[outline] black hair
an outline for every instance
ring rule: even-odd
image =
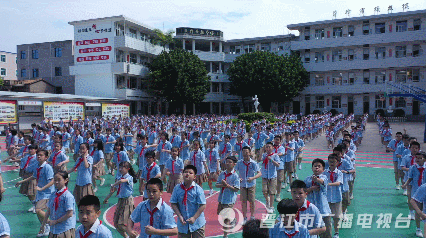
[[[273,146],[273,143],[272,142],[268,142],[264,145],[268,145],[268,144],[272,146]]]
[[[312,167],[313,167],[315,163],[322,163],[320,164],[324,167],[322,168],[325,168],[325,162],[321,159],[317,158],[313,160],[312,163]]]
[[[199,132],[198,131],[194,131],[196,132],[193,132],[193,136],[199,136]]]
[[[328,156],[328,160],[333,159],[337,160],[338,162],[339,160],[338,156],[334,154],[331,154]]]
[[[106,128],[106,132],[109,132],[107,131],[111,132],[111,128]]]
[[[243,150],[247,149],[250,150],[252,149],[248,146],[245,146],[241,149]]]
[[[419,152],[415,155],[417,156],[418,155],[422,156],[423,159],[426,159],[426,153],[421,151],[422,152]]]
[[[120,163],[119,166],[124,167],[130,170],[128,172],[131,177],[132,175],[133,181],[133,183],[137,183],[138,179],[136,178],[138,178],[133,168],[129,162],[128,161],[124,161]]]
[[[299,189],[301,188],[305,190],[306,192],[307,187],[306,183],[304,181],[300,180],[295,180],[291,183],[290,188],[291,189]]]
[[[151,150],[147,151],[145,154],[145,158],[146,158],[150,157],[155,158],[155,151]]]
[[[64,180],[69,179],[69,175],[67,171],[59,171],[55,173],[55,175],[57,174],[61,176]],[[67,186],[69,181],[64,184]]]
[[[248,221],[243,225],[242,237],[245,238],[254,238],[252,237],[259,238],[269,238],[269,232],[268,228],[265,227],[261,228],[261,220],[257,219],[253,219]]]
[[[97,147],[95,147],[99,150],[103,150],[104,149],[103,142],[102,140],[98,139],[97,139],[92,143],[97,144]]]
[[[186,167],[185,165],[183,172],[189,169],[194,171],[194,174],[197,174],[197,168],[195,166],[191,165],[187,165]]]
[[[61,140],[62,142],[62,137],[63,139],[62,134],[55,134],[57,135],[53,135],[55,136]]]
[[[224,137],[225,139],[229,139],[232,138],[228,135],[225,135]]]
[[[38,150],[38,146],[33,144],[32,144],[28,147],[28,151],[29,150],[33,149]]]
[[[292,199],[286,198],[287,199],[283,199],[278,203],[277,207],[277,211],[278,209],[279,214],[295,214],[298,212],[299,208],[298,206]]]
[[[418,146],[420,149],[420,143],[417,142],[417,141],[413,141],[410,143],[410,147],[414,145]]]
[[[15,136],[17,134],[17,130],[13,129],[11,131],[12,136]]]
[[[411,137],[407,134],[403,134],[402,138],[403,136],[403,139],[409,139]]]
[[[225,160],[225,161],[228,160],[228,159],[233,161],[233,163],[237,163],[238,161],[238,159],[234,156],[228,156]]]
[[[37,151],[36,154],[41,153],[39,152],[43,153],[47,158],[48,156],[48,151],[43,149],[41,149]]]
[[[160,134],[165,136],[165,140],[168,141],[169,139],[169,137],[167,133],[165,132],[163,132]]]
[[[274,138],[275,139],[276,138],[280,138],[278,139],[282,140],[282,137],[279,135],[275,135]]]
[[[83,197],[78,204],[78,208],[80,208],[82,206],[88,206],[93,205],[96,212],[100,211],[100,202],[98,197],[93,195],[87,195]]]
[[[93,133],[94,132],[90,131],[85,132],[90,135],[90,138],[93,138]]]
[[[124,149],[124,143],[120,141],[117,141],[114,146],[114,147],[119,146],[120,147],[120,151],[123,151]],[[115,151],[115,148],[114,149]]]
[[[147,186],[151,184],[153,185],[157,185],[160,191],[163,191],[163,181],[162,183],[161,179],[157,178],[152,178],[146,183],[145,187],[147,190]]]
[[[402,132],[397,132],[396,135],[400,135],[398,134],[402,135]]]
[[[81,145],[84,145],[88,151],[89,149],[90,148],[88,143],[85,142],[81,144],[80,145],[81,148]]]
[[[343,145],[342,147],[340,143],[339,145],[333,148],[333,152],[336,151],[343,152]]]

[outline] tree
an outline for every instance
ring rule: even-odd
[[[159,97],[164,99],[170,103],[169,109],[173,110],[177,107],[183,104],[195,103],[199,103],[203,101],[209,89],[210,77],[204,63],[196,55],[191,52],[184,51],[183,49],[175,49],[168,52],[164,51],[153,60],[151,64],[147,65],[150,71],[149,79],[150,85],[150,91]]]
[[[1,88],[4,84],[4,77],[0,77],[0,86]]]
[[[165,50],[167,45],[171,46],[170,45],[175,42],[175,39],[173,38],[173,34],[176,33],[172,30],[170,30],[164,33],[159,29],[154,29],[154,33],[159,37],[154,39],[154,44],[160,43],[159,44],[164,47],[162,48]]]
[[[244,98],[258,95],[259,101],[264,109],[269,108],[272,102],[284,103],[291,100],[301,92],[309,81],[309,74],[304,68],[299,56],[295,54],[281,56],[271,52],[255,51],[251,53],[244,54],[236,58],[228,70],[227,73],[231,82],[231,94],[241,96],[243,105],[245,110],[245,103]]]

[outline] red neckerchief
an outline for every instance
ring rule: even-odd
[[[119,164],[120,162],[120,152],[118,152],[117,155],[117,160]]]
[[[155,212],[157,212],[159,210],[158,207],[155,207],[151,212],[148,207],[147,210],[147,211],[150,215],[150,220],[149,222],[150,226],[153,226],[154,220],[154,216]],[[149,235],[149,238],[151,238],[151,235]]]
[[[183,143],[186,141],[182,141],[180,147],[181,150],[183,147]]]
[[[416,156],[411,156],[412,158],[410,164],[410,165],[414,165],[415,157]]]
[[[249,167],[251,163],[250,160],[247,165],[245,161],[243,161],[243,163],[246,167],[246,179],[247,179]]]
[[[298,210],[295,217],[295,220],[299,222],[300,218],[300,212],[302,212],[308,209],[306,208],[309,208],[310,204],[310,203],[307,199],[307,203],[306,207],[303,207],[303,206],[300,208]]]
[[[118,196],[121,190],[121,184],[120,182],[116,195]],[[121,177],[120,180],[125,178],[123,177]]]
[[[172,143],[173,143],[176,136],[173,136],[171,142]]]
[[[90,154],[91,158],[93,156],[96,150],[94,148],[93,150]]]
[[[240,152],[242,149],[242,142],[238,143],[235,144],[238,145],[240,148]]]
[[[260,132],[258,132],[257,140],[259,140],[260,136]]]
[[[250,137],[248,140],[248,144],[250,145],[251,139]]]
[[[153,169],[156,164],[155,161],[151,167],[147,169],[147,181],[149,181],[150,177],[150,173],[152,169]]]
[[[334,181],[334,176],[335,172],[329,171],[328,171],[330,174],[330,179],[333,184]]]
[[[59,197],[64,194],[67,190],[67,187],[65,187],[64,191],[63,191],[60,193],[56,192],[56,194],[55,192],[56,196],[54,200],[55,212],[58,208],[59,204]]]
[[[210,150],[209,155],[209,160],[211,164],[212,155],[212,152],[214,151]]]
[[[37,179],[36,177],[37,183],[39,181],[40,173],[43,168],[44,167],[40,167],[36,169],[37,171]]]
[[[75,143],[77,143],[78,137],[76,134],[75,139]]]
[[[266,170],[267,168],[267,164],[268,166],[269,161],[268,157],[273,155],[273,153],[266,155],[263,161],[264,167]]]
[[[209,142],[211,142],[214,136],[213,134],[210,138]]]
[[[299,231],[295,231],[295,232],[290,234],[286,232],[288,231],[284,230],[284,233],[290,238],[294,237]]]
[[[417,168],[420,174],[420,176],[418,182],[418,186],[421,186],[422,184],[423,177],[423,173],[425,169],[423,166],[421,167],[419,167]]]
[[[227,144],[225,144],[223,151],[220,153],[223,154],[226,152]]]
[[[58,152],[54,154],[52,161],[52,165],[55,166],[55,164],[57,157],[61,152],[61,150],[59,151]]]
[[[25,165],[23,169],[24,170],[28,167],[30,160],[35,156],[29,156]]]
[[[275,153],[277,153],[279,146],[280,145],[274,145]]]
[[[93,232],[90,230],[85,234],[84,235],[80,232],[82,231],[79,231],[80,237],[81,238],[88,238]],[[100,219],[100,224],[101,226],[102,222]]]
[[[145,149],[145,147],[142,147],[141,152],[139,154],[139,159],[141,157]]]
[[[27,144],[24,148],[23,153],[25,153],[28,147],[28,146]]]
[[[194,151],[193,160],[193,161],[194,164],[193,164],[196,168],[196,155],[198,152],[199,151]]]
[[[176,161],[175,159],[172,159],[172,173],[174,176],[174,165]]]
[[[288,149],[289,148],[285,148],[285,152],[287,153]],[[286,147],[288,147],[290,143],[288,142],[286,145]]]
[[[180,185],[182,189],[183,189],[185,193],[183,199],[183,203],[186,207],[187,203],[187,195],[188,191],[194,188],[194,186],[192,186],[187,189],[185,187],[183,184],[183,183]]]
[[[109,136],[110,135],[107,135],[106,144],[108,142]]]
[[[394,145],[395,149],[397,148],[397,144],[401,141],[397,141],[396,139],[395,146]]]
[[[224,171],[224,176],[225,176],[224,180],[226,181],[227,177],[231,176],[233,173],[232,172],[230,173],[226,173],[226,171]],[[226,187],[222,187],[221,189],[221,193],[223,193],[225,188]]]
[[[86,143],[89,144],[89,142],[90,138],[88,138]]]
[[[78,162],[75,167],[75,172],[77,169],[83,161],[84,159],[84,157],[80,157],[79,161]]]
[[[162,146],[162,150],[164,150],[165,145],[165,141],[161,142],[163,143]]]
[[[312,179],[311,182],[312,186],[315,186],[316,184]],[[315,177],[320,178],[318,176]]]

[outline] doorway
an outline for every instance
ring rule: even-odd
[[[415,100],[413,100],[413,115],[419,115],[420,113],[420,105],[419,101]]]
[[[354,113],[354,102],[352,101],[353,102],[348,102],[348,114]]]
[[[310,107],[310,103],[306,103],[305,108],[305,115],[309,115],[311,112]]]
[[[369,102],[363,102],[363,111],[364,115],[365,113],[369,113]]]
[[[300,101],[293,101],[293,114],[300,114]]]

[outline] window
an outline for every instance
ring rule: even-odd
[[[117,89],[121,89],[126,88],[126,81],[125,76],[119,75],[117,75]]]
[[[363,83],[365,84],[369,84],[370,82],[370,74],[369,70],[365,70],[363,73]]]
[[[146,57],[142,55],[140,55],[140,64],[145,65],[146,66],[149,62],[149,61],[148,57]]]
[[[135,29],[129,28],[129,31],[128,36],[132,37],[133,38],[137,38],[137,31]]]
[[[414,52],[412,54],[413,56],[414,57],[420,56],[422,51],[421,50],[421,46],[419,45],[413,45],[412,51]]]
[[[37,68],[38,69],[33,69],[33,72],[32,77],[34,78],[38,78],[39,76],[39,69]]]
[[[381,34],[385,33],[385,23],[375,23],[375,33],[377,34]]]
[[[137,55],[133,53],[130,53],[130,63],[136,64],[137,62]]]
[[[332,108],[341,108],[341,96],[332,96]]]
[[[235,50],[236,54],[240,54],[242,51],[242,47],[240,46],[235,46]]]
[[[323,109],[325,107],[325,103],[324,96],[317,96],[315,97],[316,101],[316,108],[319,109]]]
[[[21,77],[27,77],[26,69],[21,69]]]
[[[124,26],[120,24],[116,24],[115,26],[116,32],[116,36],[124,36]]]
[[[401,98],[396,99],[395,103],[395,107],[398,108],[405,108],[406,106],[406,102],[404,98],[403,97],[399,97]]]
[[[324,84],[324,76],[322,75],[317,74],[316,76],[315,74],[315,85],[318,86],[323,86]]]
[[[342,27],[337,27],[333,28],[333,37],[335,38],[342,37]]]
[[[6,62],[6,55],[1,55],[0,60],[2,62]]]
[[[324,62],[324,52],[315,52],[315,60],[316,64],[318,62]]]
[[[364,22],[363,25],[362,29],[363,31],[363,35],[369,35],[369,23],[368,22]]]
[[[18,110],[22,111],[25,110],[25,106],[21,105],[19,105],[18,108]]]
[[[332,84],[335,85],[342,85],[342,82],[343,78],[341,73],[334,73],[332,76]]]
[[[39,57],[39,51],[37,50],[32,50],[32,58],[34,59],[38,59]]]
[[[125,55],[123,51],[122,50],[118,50],[117,52],[116,50],[116,62],[125,62]]]
[[[6,68],[1,68],[0,71],[0,75],[2,76],[6,76]]]
[[[211,87],[212,91],[211,92],[215,93],[219,93],[220,92],[219,89],[219,84],[221,83],[218,83],[212,82],[212,89]]]
[[[348,28],[348,37],[354,36],[354,31],[355,33],[354,26],[355,25],[349,25]]]
[[[386,49],[385,47],[376,47],[376,51],[375,53],[376,59],[385,59],[385,55]]]
[[[380,94],[376,94],[378,95],[375,95],[375,106],[377,109],[380,108],[386,108],[386,101],[384,95]]]
[[[332,62],[341,61],[342,59],[342,50],[334,50],[332,53]]]
[[[142,32],[140,32],[140,40],[145,41],[146,37],[146,34],[145,34]]]
[[[137,78],[135,77],[131,77],[129,78],[130,84],[130,88],[133,89],[137,89]]]
[[[375,83],[377,84],[381,84],[385,83],[386,76],[386,72],[384,71],[379,71],[381,72],[376,72],[375,75]]]
[[[62,68],[60,67],[55,67],[55,76],[62,76]]]
[[[318,39],[324,39],[325,35],[324,29],[316,29],[315,32],[315,38]]]
[[[409,69],[407,73],[408,74],[408,78],[411,79],[412,82],[419,82],[420,69]]]
[[[349,49],[348,52],[348,59],[349,61],[353,61],[355,57],[354,54],[354,50],[353,49]]]
[[[55,48],[55,57],[62,57],[62,48]]]
[[[369,60],[369,48],[363,48],[363,60]]]
[[[244,45],[244,49],[245,53],[250,53],[254,51],[255,49],[255,45],[253,44],[249,45]]]
[[[305,50],[304,57],[304,59],[305,63],[309,63],[310,61],[310,50]]]
[[[406,46],[396,46],[396,58],[399,58],[406,57]]]
[[[414,19],[413,23],[414,29],[413,27],[414,31],[419,30],[421,30],[421,19]]]
[[[21,59],[26,59],[26,51],[21,51]]]
[[[396,24],[396,32],[403,32],[407,31],[407,21],[397,21]]]
[[[397,70],[396,73],[396,83],[406,83],[407,79],[407,71],[405,70]]]
[[[310,40],[310,29],[308,26],[306,29],[305,27],[304,34],[304,39],[306,40]]]
[[[350,72],[348,76],[349,80],[349,84],[351,85],[355,84],[356,78],[355,73],[351,72]]]
[[[270,51],[271,47],[269,43],[267,44],[261,44],[261,51]]]

